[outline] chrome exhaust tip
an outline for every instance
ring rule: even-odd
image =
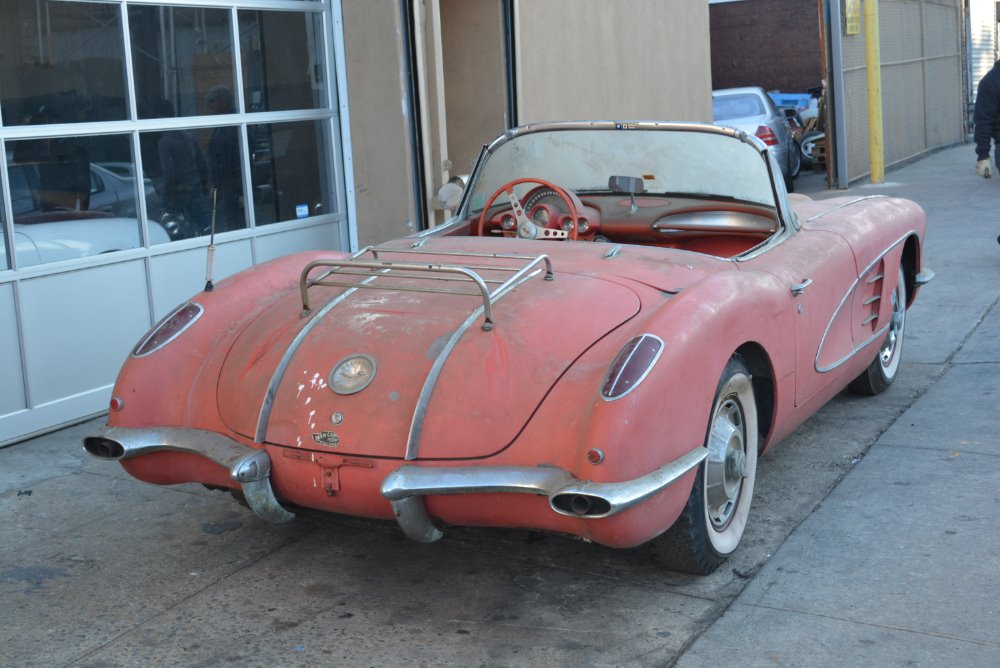
[[[84,449],[91,455],[99,459],[108,460],[118,460],[122,458],[125,452],[125,448],[120,442],[104,437],[84,437]]]
[[[556,494],[551,500],[552,507],[557,511],[566,515],[585,517],[590,516],[605,516],[611,511],[611,504],[608,500],[598,496],[576,493]]]

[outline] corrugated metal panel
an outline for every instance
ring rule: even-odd
[[[961,142],[964,105],[962,92],[961,31],[961,0],[880,0],[879,13],[885,164],[890,166],[915,157],[929,150]],[[861,35],[844,37],[844,77],[846,101],[845,109],[849,180],[861,179],[870,172],[868,148],[867,89],[865,66],[865,37],[863,29]]]
[[[970,100],[974,100],[977,94],[979,82],[992,67],[996,59],[997,49],[997,28],[996,5],[995,0],[970,0],[969,11],[969,22],[970,26],[969,43]]]

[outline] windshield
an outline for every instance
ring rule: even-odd
[[[480,211],[489,197],[503,185],[516,179],[530,177],[544,179],[578,194],[609,192],[609,177],[624,176],[641,178],[647,195],[687,195],[732,199],[775,207],[774,195],[765,159],[756,147],[732,136],[699,130],[657,129],[650,128],[616,129],[610,125],[606,128],[595,129],[591,127],[550,129],[519,135],[495,148],[475,175],[467,205],[469,214]],[[537,183],[514,188],[520,198]]]

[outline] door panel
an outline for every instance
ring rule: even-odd
[[[852,311],[849,293],[857,276],[853,254],[847,242],[839,236],[828,231],[803,229],[782,244],[758,257],[744,263],[747,267],[771,273],[788,285],[787,306],[794,313],[796,354],[795,406],[802,404],[831,382],[830,373],[843,374],[841,367],[822,373],[816,369],[833,364],[852,353],[853,345],[850,317]],[[800,294],[794,295],[791,289],[800,285]]]

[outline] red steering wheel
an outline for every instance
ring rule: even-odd
[[[577,235],[579,214],[571,196],[563,189],[548,181],[537,178],[519,178],[506,183],[493,193],[483,208],[477,224],[477,235],[483,236],[486,218],[490,208],[501,194],[506,194],[510,203],[516,225],[514,229],[502,231],[505,237],[528,239],[564,239],[577,240]],[[527,183],[533,183],[550,189],[558,195],[565,203],[573,225],[570,230],[555,229],[538,225],[530,219],[524,211],[522,204],[514,192],[513,187]]]

